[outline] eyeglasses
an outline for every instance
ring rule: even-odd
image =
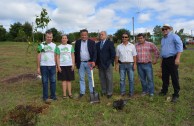
[[[127,36],[123,36],[122,38],[129,38]]]
[[[169,30],[164,28],[163,28],[162,31]]]

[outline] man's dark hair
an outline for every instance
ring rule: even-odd
[[[122,35],[122,36],[125,35],[127,35],[130,39],[130,36],[128,32],[124,32]]]
[[[145,35],[142,33],[140,33],[136,36],[139,37],[143,36],[141,37],[145,38]]]
[[[50,29],[46,31],[46,34],[52,34],[52,29],[51,31]]]
[[[86,29],[82,29],[81,31],[80,29],[80,34],[83,32],[87,32],[88,34],[88,30]]]

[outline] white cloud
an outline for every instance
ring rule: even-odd
[[[18,21],[22,23],[26,21],[31,22],[35,22],[35,15],[39,15],[42,7],[46,8],[48,12],[49,16],[52,20],[49,24],[48,28],[54,27],[67,33],[72,32],[78,31],[83,28],[86,28],[90,31],[106,30],[112,33],[121,28],[126,28],[132,30],[131,16],[135,16],[136,21],[135,28],[137,32],[145,32],[146,27],[153,27],[157,25],[161,25],[167,23],[174,25],[174,28],[180,29],[181,28],[185,28],[185,31],[189,31],[193,25],[194,6],[193,8],[194,2],[193,0],[187,0],[186,2],[181,0],[163,0],[165,1],[157,0],[117,0],[115,1],[97,0],[43,0],[0,0],[0,8],[2,8],[0,12],[0,24],[2,24],[6,27],[11,24]],[[137,14],[136,12],[141,12]]]
[[[151,27],[143,27],[135,29],[135,32],[134,30],[135,34],[142,33],[150,32],[152,35],[153,32],[153,28]]]
[[[19,21],[24,22],[30,20],[31,22],[34,17],[35,19],[35,14],[38,13],[41,8],[41,7],[36,4],[36,3],[28,1],[22,2],[24,1],[17,2],[19,1],[13,1],[15,0],[11,1],[8,2],[4,0],[0,2],[0,8],[4,9],[1,11],[0,12],[0,19],[3,20],[8,20]]]
[[[144,14],[146,13],[142,13],[140,14],[139,14],[138,18],[138,22],[141,23],[143,23],[151,20],[150,16],[152,16],[148,13]]]

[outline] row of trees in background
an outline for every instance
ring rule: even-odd
[[[9,32],[7,32],[5,28],[1,25],[0,26],[0,41],[9,41],[22,42],[26,42],[33,41],[33,37],[36,42],[40,42],[43,41],[43,37],[41,37],[45,34],[39,31],[33,32],[33,26],[31,23],[27,22],[26,22],[23,24],[19,22],[17,22],[11,25],[10,26]],[[161,41],[162,35],[161,26],[158,26],[158,25],[154,27],[153,31],[153,35],[152,35],[148,32],[149,33],[145,33],[147,40],[157,43]],[[109,35],[112,41],[116,42],[120,42],[121,41],[121,37],[124,32],[128,32],[130,35],[130,31],[126,29],[118,29],[113,35]],[[61,40],[61,35],[64,33],[54,28],[49,29],[53,32],[53,41],[56,42],[60,42]],[[71,42],[76,40],[80,38],[80,36],[79,31],[77,32],[70,33],[68,34],[69,38],[70,43]],[[179,35],[182,39],[183,40],[187,37],[191,37],[190,35],[182,33],[184,32],[184,29],[180,29],[179,31],[175,31],[175,33]],[[91,32],[90,34],[89,32],[89,37],[98,37],[98,32]],[[131,36],[132,41],[133,40],[133,36]]]
[[[17,22],[11,25],[10,26],[9,32],[7,32],[5,28],[1,25],[0,26],[0,41],[9,41],[22,42],[26,42],[33,41],[33,36],[34,38],[34,40],[39,42],[42,41],[43,41],[43,37],[44,33],[40,32],[41,31],[33,32],[33,28],[32,24],[28,23],[30,22],[26,22],[23,24],[19,23],[21,22]],[[51,28],[52,31],[54,36],[54,41],[60,41],[61,39],[61,35],[62,33],[55,28]]]

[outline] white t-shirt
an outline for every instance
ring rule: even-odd
[[[64,45],[62,44],[58,46],[59,52],[58,52],[60,55],[60,66],[72,66],[73,65],[72,60],[71,52],[72,53],[74,53],[74,50],[72,45],[68,44]]]
[[[57,45],[52,42],[48,44],[44,42],[42,42],[39,46],[41,47],[39,47],[41,50],[41,55],[40,66],[54,66],[56,65],[55,58],[56,46]]]
[[[123,62],[134,62],[133,57],[134,56],[138,55],[137,54],[135,47],[132,43],[128,42],[128,43],[129,44],[125,45],[122,43],[117,46],[116,51],[116,56],[118,56],[120,61]]]

